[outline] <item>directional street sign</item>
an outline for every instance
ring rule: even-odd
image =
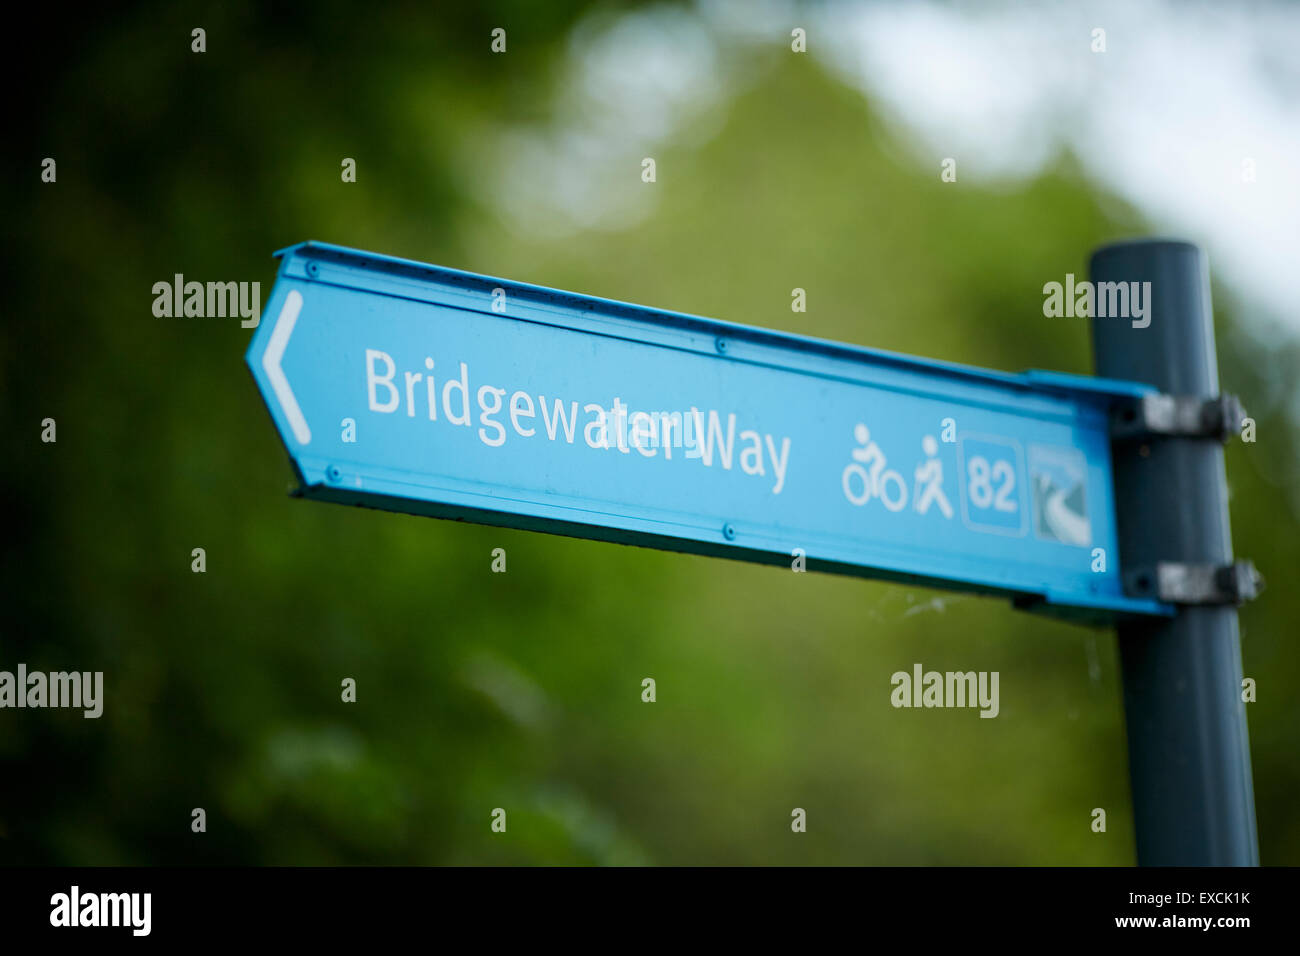
[[[1113,405],[1154,391],[1148,385],[1044,372],[1009,374],[940,363],[527,285],[310,241],[281,251],[279,275],[246,358],[308,498],[669,549],[919,583],[1009,596],[1022,606],[1083,619],[1172,614],[1172,607],[1124,594],[1115,518],[1109,415]]]

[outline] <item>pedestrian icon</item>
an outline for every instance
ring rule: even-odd
[[[952,519],[953,509],[942,489],[943,475],[943,467],[938,455],[938,445],[934,436],[926,435],[922,440],[922,447],[927,459],[915,468],[916,491],[914,501],[915,510],[921,514],[926,514],[932,503],[937,506],[945,518]]]

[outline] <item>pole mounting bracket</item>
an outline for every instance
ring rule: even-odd
[[[1226,442],[1240,427],[1246,411],[1235,395],[1222,395],[1208,399],[1196,396],[1180,396],[1161,393],[1151,393],[1117,403],[1111,413],[1111,437],[1116,440],[1132,440],[1156,437],[1208,438]]]
[[[1257,597],[1263,589],[1264,581],[1252,562],[1243,560],[1223,565],[1174,562],[1160,562],[1127,570],[1124,575],[1125,590],[1129,594],[1181,605],[1241,605]]]

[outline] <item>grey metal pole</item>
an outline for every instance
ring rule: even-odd
[[[1258,865],[1258,847],[1236,606],[1182,606],[1172,620],[1122,624],[1118,629],[1138,859],[1140,865]],[[1197,246],[1177,241],[1146,240],[1105,246],[1093,254],[1089,271],[1094,282],[1150,282],[1149,326],[1136,328],[1129,318],[1093,318],[1092,337],[1097,375],[1146,382],[1171,395],[1210,398],[1220,395],[1207,260]],[[1124,568],[1154,567],[1158,561],[1223,566],[1233,562],[1222,446],[1212,438],[1160,436],[1113,445],[1119,543]]]

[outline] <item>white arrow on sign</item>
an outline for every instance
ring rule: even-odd
[[[263,356],[262,364],[278,400],[299,443],[305,445],[311,441],[311,432],[281,366],[283,356],[299,315],[303,302],[301,294],[295,290],[289,292],[277,320],[268,346]]]

